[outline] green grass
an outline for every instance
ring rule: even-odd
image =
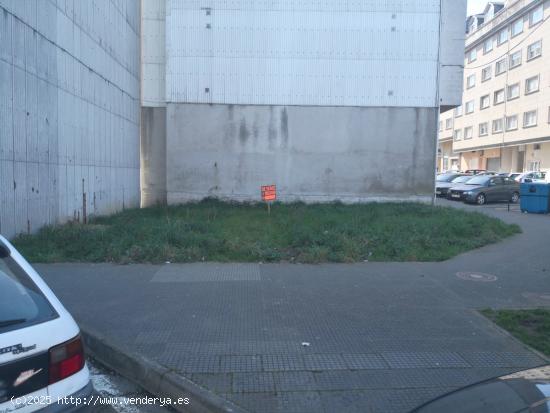
[[[498,241],[520,231],[518,226],[505,224],[501,221],[482,214],[415,203],[380,203],[345,205],[340,203],[308,205],[301,203],[284,204],[274,203],[269,217],[263,204],[226,203],[214,200],[206,200],[201,202],[177,206],[127,210],[109,217],[97,217],[87,225],[71,223],[66,225],[46,227],[35,235],[23,235],[14,240],[16,246],[32,262],[68,262],[72,261],[129,263],[134,262],[194,262],[198,261],[269,262],[283,261],[308,263],[378,261],[441,261],[465,251]]]
[[[486,309],[481,312],[488,318],[520,340],[528,345],[550,357],[550,309],[516,310],[498,310]]]

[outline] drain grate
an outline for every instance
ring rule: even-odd
[[[457,272],[456,275],[458,278],[469,281],[486,282],[493,282],[497,280],[498,279],[495,275],[477,272]]]

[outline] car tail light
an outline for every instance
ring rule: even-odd
[[[50,348],[49,353],[49,384],[52,384],[64,379],[80,371],[84,366],[85,362],[84,351],[82,341],[80,336],[78,336],[58,346]]]

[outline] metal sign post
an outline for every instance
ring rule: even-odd
[[[270,216],[271,208],[271,202],[275,201],[276,199],[276,185],[269,185],[267,186],[261,186],[261,192],[262,200],[267,203],[268,216],[269,214]]]

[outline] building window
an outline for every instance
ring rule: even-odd
[[[500,45],[508,41],[508,33],[507,28],[504,28],[498,33],[497,38],[497,45]]]
[[[529,94],[534,93],[539,91],[539,75],[526,79],[525,84],[525,94]]]
[[[440,132],[443,131],[443,123],[441,120],[439,123],[439,130]]]
[[[456,107],[454,113],[455,117],[458,117],[462,116],[462,105],[460,105]]]
[[[462,130],[460,129],[458,129],[454,131],[454,141],[457,141],[462,139]]]
[[[484,82],[490,79],[491,79],[492,73],[492,67],[490,66],[488,66],[482,69],[482,82]]]
[[[518,98],[520,95],[520,84],[518,83],[510,85],[507,88],[507,100],[512,100]]]
[[[524,113],[523,126],[524,128],[533,127],[537,125],[537,110],[533,110]]]
[[[502,59],[496,62],[495,67],[495,75],[499,75],[505,72],[507,68],[506,65],[507,59],[505,58]]]
[[[542,163],[539,161],[530,161],[529,164],[530,165],[529,168],[530,171],[540,171],[540,167],[541,167],[540,163]]]
[[[488,108],[490,105],[490,95],[485,95],[480,98],[480,109],[482,110]]]
[[[472,100],[465,103],[465,113],[468,114],[473,113],[474,111],[475,106],[475,102],[476,101]]]
[[[492,132],[495,133],[501,133],[503,130],[503,119],[501,118],[502,119],[497,119],[493,120],[492,125]]]
[[[509,63],[509,68],[512,69],[521,65],[522,57],[522,52],[523,51],[519,50],[510,55],[509,57],[510,65]]]
[[[479,136],[484,136],[488,135],[488,123],[486,122],[484,122],[479,124]]]
[[[534,59],[542,55],[542,40],[540,40],[528,46],[527,51],[527,61]]]
[[[473,138],[473,127],[465,127],[464,130],[464,139],[469,139]]]
[[[452,119],[450,118],[445,120],[445,126],[446,130],[448,130],[452,128]]]
[[[506,116],[506,129],[507,131],[516,130],[518,127],[518,116],[516,115]]]
[[[469,53],[468,56],[468,63],[471,63],[477,60],[477,48],[474,47]]]
[[[492,51],[493,49],[493,38],[489,38],[491,39],[487,39],[484,43],[484,54],[486,54]]]
[[[523,17],[521,17],[513,23],[512,22],[511,29],[511,36],[512,38],[522,33],[523,31]]]
[[[549,105],[548,112],[548,122],[550,125],[550,107]]]
[[[467,77],[467,88],[469,89],[474,87],[476,82],[476,76],[477,75],[473,74]]]
[[[500,104],[504,102],[505,98],[505,90],[503,89],[501,89],[494,92],[494,100],[493,98],[494,105]]]
[[[532,26],[542,21],[543,19],[543,4],[532,11],[530,15],[530,26]]]

